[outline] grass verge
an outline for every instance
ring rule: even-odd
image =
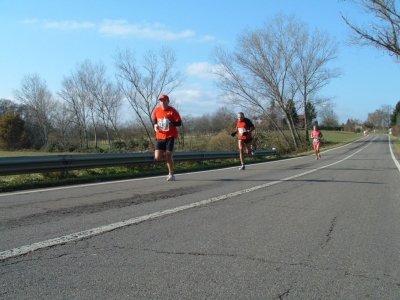
[[[397,156],[400,157],[400,137],[398,137],[392,136],[392,141],[394,148],[397,153]]]

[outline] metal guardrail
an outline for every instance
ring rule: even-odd
[[[71,170],[86,169],[121,166],[128,166],[142,164],[157,163],[161,161],[154,161],[154,152],[148,152],[144,153],[130,153],[108,154],[62,155],[40,156],[9,157],[7,158],[0,158],[0,176],[37,173],[56,172],[60,171],[63,172]],[[239,151],[215,151],[213,152],[175,152],[173,157],[175,162],[190,161],[198,161],[220,159],[239,158]],[[274,150],[264,150],[256,151],[254,156],[258,157],[276,155],[278,151]]]

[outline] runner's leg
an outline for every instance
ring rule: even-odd
[[[168,151],[164,152],[166,153],[167,166],[168,168],[169,174],[173,174],[174,172],[174,162],[172,157],[174,152],[166,150]]]
[[[161,160],[165,159],[165,150],[155,150],[155,159],[157,160]]]
[[[243,150],[244,144],[243,146],[244,142],[242,140],[238,140],[238,144],[240,155],[240,160],[242,165],[244,165],[244,155]]]
[[[251,146],[252,145],[250,141],[249,143],[245,143],[247,152],[247,154],[251,154],[252,151]]]

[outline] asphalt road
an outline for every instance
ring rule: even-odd
[[[177,175],[177,182],[166,182],[166,176],[68,187],[0,194],[0,299],[400,299],[400,166],[391,153],[387,135],[371,135],[349,145],[328,151],[321,150],[322,159],[318,161],[312,156],[266,163],[247,165],[246,171],[239,171],[238,167],[211,171]]]

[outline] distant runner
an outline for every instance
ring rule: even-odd
[[[252,137],[251,132],[255,130],[255,129],[254,125],[250,119],[244,117],[244,113],[239,111],[238,115],[238,119],[236,129],[235,131],[231,133],[231,136],[236,136],[234,135],[238,134],[238,145],[240,153],[240,156],[241,166],[238,170],[245,170],[244,157],[244,149],[246,146],[247,153],[250,154],[254,154],[254,149],[251,142],[252,142]]]
[[[318,130],[318,126],[316,125],[313,126],[313,130],[311,133],[310,139],[311,138],[313,139],[313,143],[314,149],[316,156],[316,160],[318,160],[321,158],[320,151],[320,141],[323,136],[321,132],[321,131]]]

